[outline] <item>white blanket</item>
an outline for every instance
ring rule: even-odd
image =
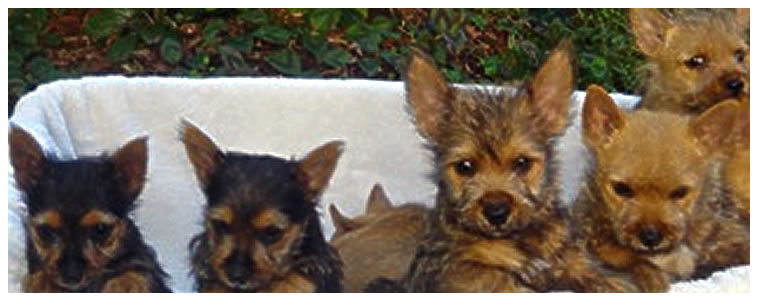
[[[371,187],[376,182],[382,183],[394,203],[417,202],[431,204],[436,188],[427,178],[430,168],[430,154],[425,151],[405,110],[403,86],[400,82],[357,80],[308,80],[265,78],[225,78],[197,80],[174,78],[127,78],[114,76],[61,81],[41,86],[20,101],[10,121],[31,132],[45,150],[62,158],[74,158],[80,155],[94,155],[115,149],[134,137],[149,135],[149,159],[148,180],[134,217],[146,239],[158,252],[159,260],[171,276],[170,285],[177,291],[192,292],[187,246],[190,238],[199,231],[204,199],[176,131],[181,117],[190,120],[208,133],[224,149],[299,158],[315,147],[333,139],[345,140],[347,146],[329,186],[322,198],[321,208],[335,202],[348,216],[361,213]],[[26,269],[21,218],[24,210],[9,167],[9,291],[19,291],[19,283]],[[580,121],[575,121],[560,144],[560,157],[563,162],[564,199],[573,200],[584,162],[578,127]],[[708,280],[675,284],[672,291],[690,292],[714,291],[715,292],[749,291],[749,265],[714,275]],[[636,101],[636,97],[615,95],[615,100],[627,107]],[[323,229],[329,237],[334,230],[328,215],[323,213]],[[576,98],[579,108],[584,94],[578,91]]]

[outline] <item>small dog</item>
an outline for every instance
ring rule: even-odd
[[[336,206],[332,204],[329,208],[336,231],[330,242],[338,251],[343,262],[344,279],[344,292],[359,292],[363,291],[368,282],[378,277],[383,277],[394,280],[399,280],[405,274],[410,263],[415,255],[417,247],[425,232],[429,219],[429,209],[422,205],[409,203],[394,207],[385,194],[381,184],[376,184],[373,188],[366,206],[365,215],[352,218],[347,218],[340,213]]]
[[[581,241],[586,243],[588,249],[609,267],[626,271],[644,292],[662,292],[668,290],[671,280],[708,276],[714,270],[730,266],[749,263],[749,240],[748,229],[731,219],[723,218],[716,206],[723,196],[716,171],[718,151],[730,131],[738,109],[736,101],[726,101],[716,105],[699,116],[693,117],[666,112],[653,112],[644,109],[625,114],[601,87],[591,85],[587,90],[586,101],[583,108],[583,140],[594,157],[573,210]]]
[[[722,174],[727,194],[726,209],[736,213],[736,215],[748,229],[750,222],[749,169],[749,108],[749,102],[742,102],[735,124],[730,142],[730,148],[726,151],[727,156],[724,164],[723,175]]]
[[[745,33],[749,23],[749,9],[736,9],[735,13],[708,11],[690,12],[678,18],[669,18],[654,9],[633,9],[629,12],[632,31],[639,49],[648,59],[648,63],[644,69],[645,85],[644,97],[637,107],[653,110],[659,110],[696,115],[701,113],[717,103],[727,99],[734,98],[744,101],[749,101],[749,48],[745,40]]]
[[[89,157],[64,161],[46,155],[32,136],[19,127],[12,125],[9,134],[10,157],[16,182],[25,195],[24,200],[28,212],[25,221],[28,274],[23,278],[22,287],[23,292],[171,292],[164,282],[168,276],[159,265],[154,250],[144,242],[138,229],[129,216],[144,185],[147,166],[147,138],[139,138],[131,141],[109,156]]]
[[[200,129],[184,121],[181,137],[201,187],[207,199],[204,220],[204,231],[195,236],[190,243],[191,261],[197,289],[201,292],[340,292],[342,288],[342,264],[337,253],[325,240],[320,225],[316,206],[336,167],[337,162],[343,150],[343,142],[339,141],[328,143],[314,150],[301,160],[288,160],[266,155],[255,155],[222,151]]]
[[[399,285],[382,277],[368,285],[367,291],[403,290],[413,292],[507,292],[544,291],[559,289],[583,292],[616,291],[633,291],[634,287],[622,278],[608,275],[593,266],[583,250],[573,243],[567,222],[567,213],[557,198],[558,190],[555,151],[550,144],[564,131],[568,123],[568,115],[574,83],[571,45],[565,41],[553,51],[531,81],[514,94],[502,90],[455,87],[447,83],[430,58],[416,51],[410,58],[405,79],[408,104],[412,111],[417,129],[434,155],[435,172],[432,178],[438,182],[438,194],[431,218],[430,231],[421,243],[406,276]]]

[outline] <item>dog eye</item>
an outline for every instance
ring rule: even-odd
[[[230,227],[228,223],[218,220],[213,220],[212,222],[211,220],[211,225],[216,234],[225,234],[229,232],[230,232]]]
[[[47,243],[54,243],[57,238],[55,230],[50,227],[51,226],[43,225],[39,225],[34,227],[37,234],[40,238],[43,241]]]
[[[688,188],[684,186],[681,186],[672,191],[669,196],[672,200],[679,200],[685,197],[688,193]]]
[[[745,58],[746,53],[745,52],[743,49],[738,49],[740,50],[736,50],[735,55],[736,59],[738,63],[743,63]]]
[[[260,234],[260,241],[267,245],[272,244],[278,241],[282,237],[283,233],[283,231],[279,228],[275,226],[267,226]]]
[[[112,230],[112,226],[108,224],[103,223],[99,223],[91,228],[90,231],[90,235],[91,239],[97,242],[104,242],[109,237]]]
[[[704,67],[706,61],[705,57],[700,55],[696,55],[688,59],[684,62],[687,67],[691,69],[698,69]]]
[[[618,195],[624,198],[628,198],[629,199],[634,197],[634,192],[632,188],[628,185],[622,182],[614,182],[612,185],[613,191]]]
[[[466,177],[472,177],[476,172],[476,168],[474,163],[470,160],[462,160],[457,162],[456,162],[454,166],[456,172],[460,175]]]
[[[515,171],[516,172],[522,175],[526,174],[531,168],[532,166],[532,160],[524,156],[520,156],[513,161],[513,167]]]

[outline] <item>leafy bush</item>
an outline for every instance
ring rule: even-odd
[[[199,77],[214,76],[279,76],[318,78],[367,78],[399,80],[403,62],[412,46],[431,54],[450,81],[456,82],[498,83],[524,79],[531,75],[549,51],[563,38],[573,38],[575,47],[579,74],[578,86],[583,90],[589,83],[597,83],[612,91],[633,93],[638,81],[636,70],[642,62],[627,28],[627,11],[618,9],[10,9],[9,17],[9,114],[18,98],[40,84],[59,79],[95,74],[158,75]]]

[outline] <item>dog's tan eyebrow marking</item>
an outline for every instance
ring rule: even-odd
[[[116,222],[116,217],[108,213],[96,209],[90,211],[86,214],[80,219],[80,225],[85,226],[92,226],[103,223],[112,224]]]
[[[215,207],[208,210],[207,217],[209,219],[222,221],[228,224],[232,223],[234,220],[234,214],[232,209],[226,206],[222,206],[218,207]]]
[[[268,208],[256,216],[251,219],[251,224],[254,228],[259,229],[263,229],[267,227],[272,225],[276,225],[284,228],[287,223],[288,219],[285,215],[278,210],[274,208]]]
[[[59,212],[53,210],[49,210],[38,214],[32,218],[32,224],[37,225],[44,225],[49,226],[53,228],[58,228],[62,227],[62,217]]]

